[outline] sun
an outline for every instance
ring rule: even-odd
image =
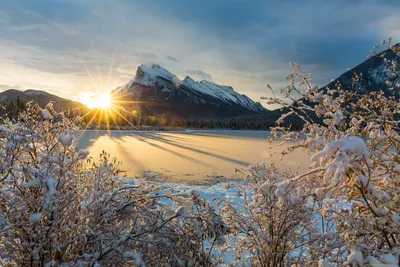
[[[110,94],[105,93],[101,93],[97,94],[90,92],[85,92],[80,95],[79,100],[81,102],[91,109],[97,109],[95,108],[102,109],[108,109],[112,104],[112,100]]]

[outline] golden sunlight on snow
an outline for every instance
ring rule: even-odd
[[[140,177],[157,178],[166,177],[168,182],[177,181],[202,181],[224,179],[245,179],[245,174],[236,171],[237,168],[246,173],[245,168],[250,164],[275,163],[279,169],[284,170],[291,168],[298,169],[300,173],[307,172],[311,163],[305,151],[297,150],[283,159],[277,154],[283,150],[283,146],[270,147],[268,141],[269,131],[209,131],[165,132],[115,131],[91,131],[79,132],[77,140],[79,147],[86,149],[95,157],[105,150],[122,161],[120,168],[126,171],[127,177]]]

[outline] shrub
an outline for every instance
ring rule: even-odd
[[[0,126],[0,253],[0,264],[14,266],[119,266],[127,264],[158,266],[168,265],[173,266],[188,265],[207,266],[212,264],[211,253],[205,250],[205,243],[215,242],[224,243],[223,237],[228,229],[210,203],[201,198],[196,191],[188,193],[162,189],[150,184],[135,184],[127,182],[118,168],[118,162],[104,152],[96,162],[88,157],[88,152],[75,147],[73,141],[78,119],[71,120],[54,111],[51,104],[42,109],[37,105],[29,104],[26,111],[21,116],[16,124],[8,122]]]
[[[294,172],[280,172],[272,166],[256,165],[249,168],[250,174],[248,175],[249,183],[242,187],[237,188],[240,201],[232,202],[228,200],[224,201],[222,210],[225,219],[234,234],[235,243],[234,247],[236,264],[240,266],[266,266],[270,267],[289,266],[296,264],[303,266],[307,266],[318,261],[319,253],[327,238],[332,238],[328,231],[321,235],[318,226],[318,203],[309,200],[310,196],[302,186],[292,179]]]
[[[299,64],[292,64],[297,70],[288,76],[290,83],[286,90],[282,90],[283,98],[279,99],[270,98],[270,101],[283,104],[285,99],[294,100],[294,94],[299,94],[303,97],[295,103],[287,106],[289,113],[282,116],[281,122],[290,114],[295,115],[304,122],[304,126],[298,133],[284,127],[276,127],[272,129],[272,140],[279,139],[284,143],[289,142],[289,146],[283,155],[290,154],[293,150],[303,148],[310,154],[313,162],[310,173],[298,179],[289,178],[289,184],[295,183],[305,189],[305,194],[315,194],[314,202],[320,203],[320,234],[324,234],[330,228],[328,224],[334,224],[332,238],[340,240],[333,245],[326,242],[326,249],[320,251],[320,264],[341,266],[345,264],[362,266],[367,263],[374,264],[398,264],[400,255],[400,138],[399,117],[400,105],[398,95],[399,85],[392,82],[400,77],[398,67],[399,47],[390,45],[390,41],[381,43],[387,44],[397,58],[387,61],[383,54],[379,54],[391,78],[387,83],[391,88],[393,95],[386,95],[382,92],[376,91],[363,94],[359,94],[350,88],[344,88],[339,84],[325,90],[319,90],[312,85],[311,76],[303,74]],[[356,74],[353,80],[353,89],[357,86],[356,82],[361,79],[361,75]],[[335,253],[326,253],[328,249],[335,248]],[[316,122],[309,114],[319,118]],[[316,206],[310,204],[310,209]]]

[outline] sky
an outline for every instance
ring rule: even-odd
[[[277,1],[267,0],[155,0],[151,1],[121,0],[0,0],[0,91],[12,88],[24,90],[30,88],[44,90],[71,99],[77,99],[81,93],[103,93],[112,90],[133,78],[140,64],[158,63],[182,79],[187,75],[197,80],[208,80],[220,84],[232,86],[235,90],[257,101],[263,96],[269,96],[270,92],[266,88],[266,83],[278,90],[286,85],[285,76],[292,70],[288,62],[300,63],[305,71],[313,74],[315,84],[322,86],[342,73],[365,60],[372,47],[391,35],[396,43],[400,40],[400,0],[306,0],[302,1],[294,0]]]

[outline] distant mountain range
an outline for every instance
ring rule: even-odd
[[[220,85],[205,80],[198,82],[187,76],[183,81],[159,65],[153,64],[151,65],[142,65],[138,67],[135,77],[126,84],[116,89],[113,93],[115,98],[121,102],[128,109],[139,109],[143,114],[152,115],[169,114],[167,115],[183,118],[222,118],[249,115],[262,114],[268,112],[260,103],[255,102],[245,95],[238,94],[232,87]]]
[[[0,103],[4,103],[8,101],[15,101],[19,99],[25,102],[32,101],[36,102],[42,107],[46,106],[50,101],[54,102],[54,107],[58,110],[70,110],[80,108],[86,108],[83,104],[79,102],[67,99],[48,93],[44,91],[30,89],[28,90],[22,91],[14,89],[9,89],[0,93]]]
[[[127,83],[119,87],[112,92],[115,103],[129,111],[135,110],[143,116],[152,115],[156,116],[164,114],[172,117],[188,119],[220,119],[234,117],[251,118],[251,116],[276,118],[279,114],[279,110],[271,111],[266,109],[259,103],[252,100],[248,97],[235,91],[232,87],[220,85],[205,80],[197,82],[188,76],[182,80],[159,65],[153,64],[139,66],[135,76]],[[387,94],[391,93],[390,88],[400,83],[400,77],[394,77],[387,72],[387,64],[394,61],[398,62],[398,56],[389,49],[368,59],[345,73],[322,88],[333,87],[338,82],[345,88],[352,88],[360,93],[375,90],[381,90]],[[0,93],[0,103],[19,98],[25,101],[33,100],[43,106],[50,101],[55,102],[56,108],[65,109],[81,108],[83,104],[54,95],[43,91],[31,90],[22,91],[11,89]],[[354,73],[362,74],[362,80],[356,83],[356,87],[352,87]],[[385,52],[386,63],[380,56]],[[392,81],[392,86],[387,85],[386,81]]]

